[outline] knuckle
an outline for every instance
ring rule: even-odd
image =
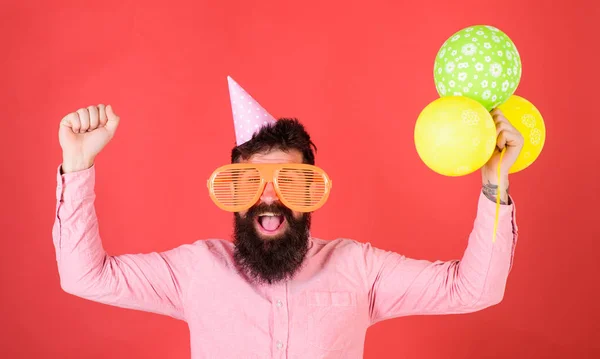
[[[72,113],[67,116],[67,121],[68,121],[73,125],[79,125],[80,121],[79,116],[79,114],[75,112],[76,113]]]
[[[106,109],[105,109],[104,105],[99,105],[99,119],[101,123],[105,122],[107,119]]]
[[[79,116],[80,121],[85,122],[89,119],[89,113],[87,109],[82,109],[84,108],[77,110],[77,113]]]
[[[75,112],[73,112],[68,114],[63,118],[62,122],[67,123],[71,123],[76,120],[78,119],[78,114]]]

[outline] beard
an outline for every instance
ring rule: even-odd
[[[234,242],[235,246],[234,253],[234,259],[239,269],[255,282],[272,284],[291,278],[301,267],[308,251],[309,233],[311,218],[310,213],[303,213],[301,218],[296,219],[290,209],[279,203],[267,204],[261,203],[250,208],[243,217],[238,213],[234,213]],[[265,212],[271,212],[275,214],[282,215],[287,223],[287,227],[284,232],[276,236],[262,237],[255,226],[258,215]]]

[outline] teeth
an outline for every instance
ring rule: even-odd
[[[270,212],[266,212],[268,213],[263,213],[258,216],[276,216],[276,215]]]

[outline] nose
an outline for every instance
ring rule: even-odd
[[[267,204],[271,204],[278,200],[278,198],[272,182],[268,182],[266,185],[260,198],[261,202],[263,202]]]

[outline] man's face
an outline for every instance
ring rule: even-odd
[[[280,237],[289,230],[290,226],[283,213],[274,213],[266,211],[262,211],[258,214],[252,208],[246,211],[239,212],[240,216],[247,218],[253,217],[254,224],[258,235],[265,240],[274,240]],[[302,156],[300,152],[296,151],[285,152],[278,150],[271,152],[253,155],[248,161],[242,161],[242,163],[302,163]],[[279,200],[272,182],[268,182],[255,207],[262,207],[263,209],[271,207],[284,207]],[[287,210],[297,220],[302,218],[302,212]]]
[[[281,203],[271,182],[268,182],[256,205],[246,211],[234,213],[235,231],[234,235],[236,247],[234,255],[237,263],[248,275],[262,282],[272,283],[291,277],[300,267],[308,248],[308,241],[310,225],[310,214],[292,211]],[[302,163],[302,156],[300,152],[295,150],[287,152],[277,150],[265,153],[257,154],[243,163]]]

